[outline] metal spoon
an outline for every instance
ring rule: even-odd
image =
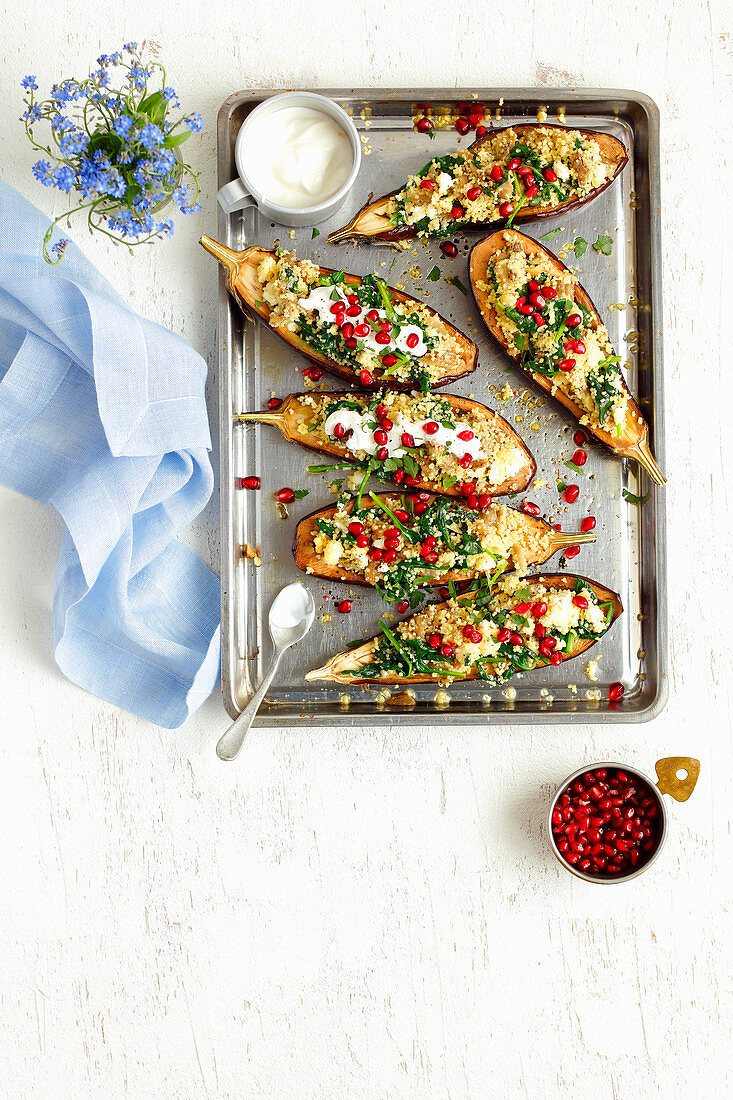
[[[269,614],[269,629],[275,647],[275,651],[272,663],[262,682],[242,712],[220,739],[216,748],[217,755],[224,761],[231,761],[236,758],[264,697],[275,675],[284,652],[305,637],[314,621],[315,605],[311,594],[299,581],[282,588],[272,603]]]

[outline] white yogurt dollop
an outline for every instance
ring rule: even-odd
[[[388,353],[396,349],[417,358],[424,356],[428,350],[422,328],[416,325],[400,324],[398,336],[391,333],[392,338],[389,343],[381,343],[376,340],[376,334],[380,331],[379,322],[387,319],[385,309],[376,309],[380,319],[372,325],[366,318],[367,313],[372,312],[371,307],[362,307],[357,315],[346,317],[346,321],[351,322],[355,328],[365,323],[369,328],[369,333],[363,336],[355,336],[359,345],[364,347],[376,355]],[[334,323],[335,319],[331,309],[337,300],[346,303],[349,290],[335,285],[313,287],[306,298],[299,299],[298,304],[302,309],[315,312],[323,323]],[[410,336],[417,337],[417,341],[413,339],[408,343]]]
[[[345,184],[353,165],[353,151],[349,137],[334,119],[312,108],[292,107],[283,108],[272,114],[256,117],[251,124],[244,143],[243,156],[252,186],[266,201],[287,208],[310,208],[326,201]]]
[[[459,439],[459,433],[473,432],[468,423],[457,420],[454,430],[440,425],[434,434],[427,434],[422,425],[428,421],[412,422],[399,413],[393,427],[387,433],[387,447],[390,456],[401,457],[408,452],[401,442],[401,435],[406,432],[413,436],[415,448],[428,442],[441,447],[460,458],[469,453],[473,461],[487,458],[479,439],[474,433],[469,440]],[[364,414],[352,409],[342,408],[330,414],[324,425],[326,433],[333,439],[335,426],[340,423],[345,430],[354,433],[345,441],[350,451],[364,451],[369,454],[374,454],[379,446],[373,438],[375,428],[368,426],[374,423],[373,414]]]

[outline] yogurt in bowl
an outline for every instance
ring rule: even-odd
[[[289,92],[265,100],[249,114],[239,131],[235,146],[235,161],[240,178],[220,188],[218,201],[227,214],[255,204],[266,217],[281,224],[296,226],[323,221],[339,209],[355,180],[360,166],[361,150],[357,132],[351,119],[335,102],[315,93]]]

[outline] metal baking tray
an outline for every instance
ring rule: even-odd
[[[413,131],[413,119],[430,103],[433,116],[455,117],[466,103],[483,104],[488,126],[501,127],[547,113],[547,121],[608,132],[624,141],[630,160],[622,175],[606,192],[578,211],[521,227],[532,237],[563,227],[549,247],[555,251],[579,234],[591,244],[605,230],[614,240],[612,256],[598,255],[590,246],[582,260],[569,257],[607,323],[611,339],[624,360],[632,360],[626,376],[649,422],[654,453],[665,472],[663,415],[661,265],[658,109],[649,97],[632,91],[543,89],[401,90],[394,91],[318,89],[349,111],[360,133],[364,154],[359,178],[346,205],[312,237],[311,227],[288,232],[251,209],[229,216],[219,211],[219,240],[237,251],[253,243],[271,248],[276,241],[326,265],[362,274],[375,270],[439,310],[479,343],[479,370],[450,389],[497,407],[529,444],[547,487],[530,487],[525,496],[538,502],[546,516],[574,530],[585,513],[596,514],[598,540],[567,565],[570,571],[590,575],[620,593],[626,612],[589,655],[599,661],[595,683],[584,674],[588,657],[514,679],[504,688],[488,688],[482,681],[453,684],[438,696],[438,685],[415,686],[413,699],[387,697],[376,688],[304,683],[304,674],[350,641],[376,634],[379,615],[392,610],[367,588],[354,592],[352,614],[338,615],[334,602],[348,594],[347,587],[304,576],[294,565],[291,548],[295,525],[304,514],[333,501],[329,475],[308,475],[306,466],[318,458],[286,442],[274,427],[234,423],[239,412],[264,408],[268,398],[306,389],[301,372],[306,363],[260,323],[248,322],[226,291],[222,273],[219,286],[219,356],[221,436],[222,618],[222,689],[227,712],[238,715],[271,656],[267,616],[273,596],[282,585],[299,578],[314,591],[317,617],[309,636],[285,657],[256,725],[349,725],[647,721],[660,713],[667,696],[667,631],[665,585],[665,489],[654,488],[640,469],[591,446],[577,504],[564,506],[555,484],[573,450],[574,422],[529,384],[493,346],[472,300],[441,276],[456,275],[467,285],[467,254],[480,234],[458,235],[459,255],[452,262],[441,255],[438,242],[419,242],[402,252],[384,245],[326,244],[327,233],[348,220],[371,193],[388,193],[429,158],[470,143],[471,133],[461,140],[449,122],[432,140]],[[235,177],[233,143],[247,112],[280,89],[240,91],[225,101],[217,119],[219,185]],[[281,519],[272,493],[284,485],[311,491]],[[262,492],[236,489],[236,479],[252,473],[262,476]],[[606,689],[615,680],[625,685],[623,702],[610,705]],[[652,493],[641,507],[623,499],[624,488],[637,495]],[[318,389],[347,389],[345,383],[325,375]],[[504,404],[499,395],[507,382],[519,396]],[[442,271],[439,282],[425,280],[436,262]]]

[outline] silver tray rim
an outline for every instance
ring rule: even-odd
[[[662,328],[663,316],[662,280],[653,275],[661,261],[660,111],[655,101],[646,93],[629,89],[520,87],[516,88],[407,88],[387,90],[375,88],[269,88],[241,90],[227,97],[219,110],[217,122],[218,187],[230,180],[233,153],[230,130],[231,115],[241,104],[265,99],[284,91],[310,91],[339,100],[403,102],[468,100],[474,97],[506,110],[521,103],[531,118],[541,106],[589,103],[597,111],[604,108],[612,115],[624,104],[635,104],[645,115],[649,185],[648,231],[651,248],[651,316],[656,322],[652,328],[652,389],[654,396],[654,448],[661,466],[666,458]],[[294,706],[264,701],[253,724],[258,727],[326,726],[424,726],[429,723],[455,726],[548,724],[637,724],[652,721],[664,710],[669,697],[666,538],[666,500],[664,488],[653,493],[653,522],[656,533],[655,587],[658,678],[656,693],[645,707],[628,711],[599,703],[597,709],[544,710],[535,706],[518,705],[516,711],[505,706],[501,711],[481,708],[471,713],[460,713],[449,707],[443,711],[415,709],[405,710],[352,702],[348,710],[332,704],[327,712],[305,712]],[[230,676],[232,616],[230,610],[234,593],[233,452],[233,423],[231,415],[231,365],[228,340],[223,339],[233,305],[221,270],[219,274],[217,341],[218,347],[220,440],[221,612],[221,684],[224,707],[233,719],[240,713]],[[218,239],[227,240],[231,217],[218,208]]]

